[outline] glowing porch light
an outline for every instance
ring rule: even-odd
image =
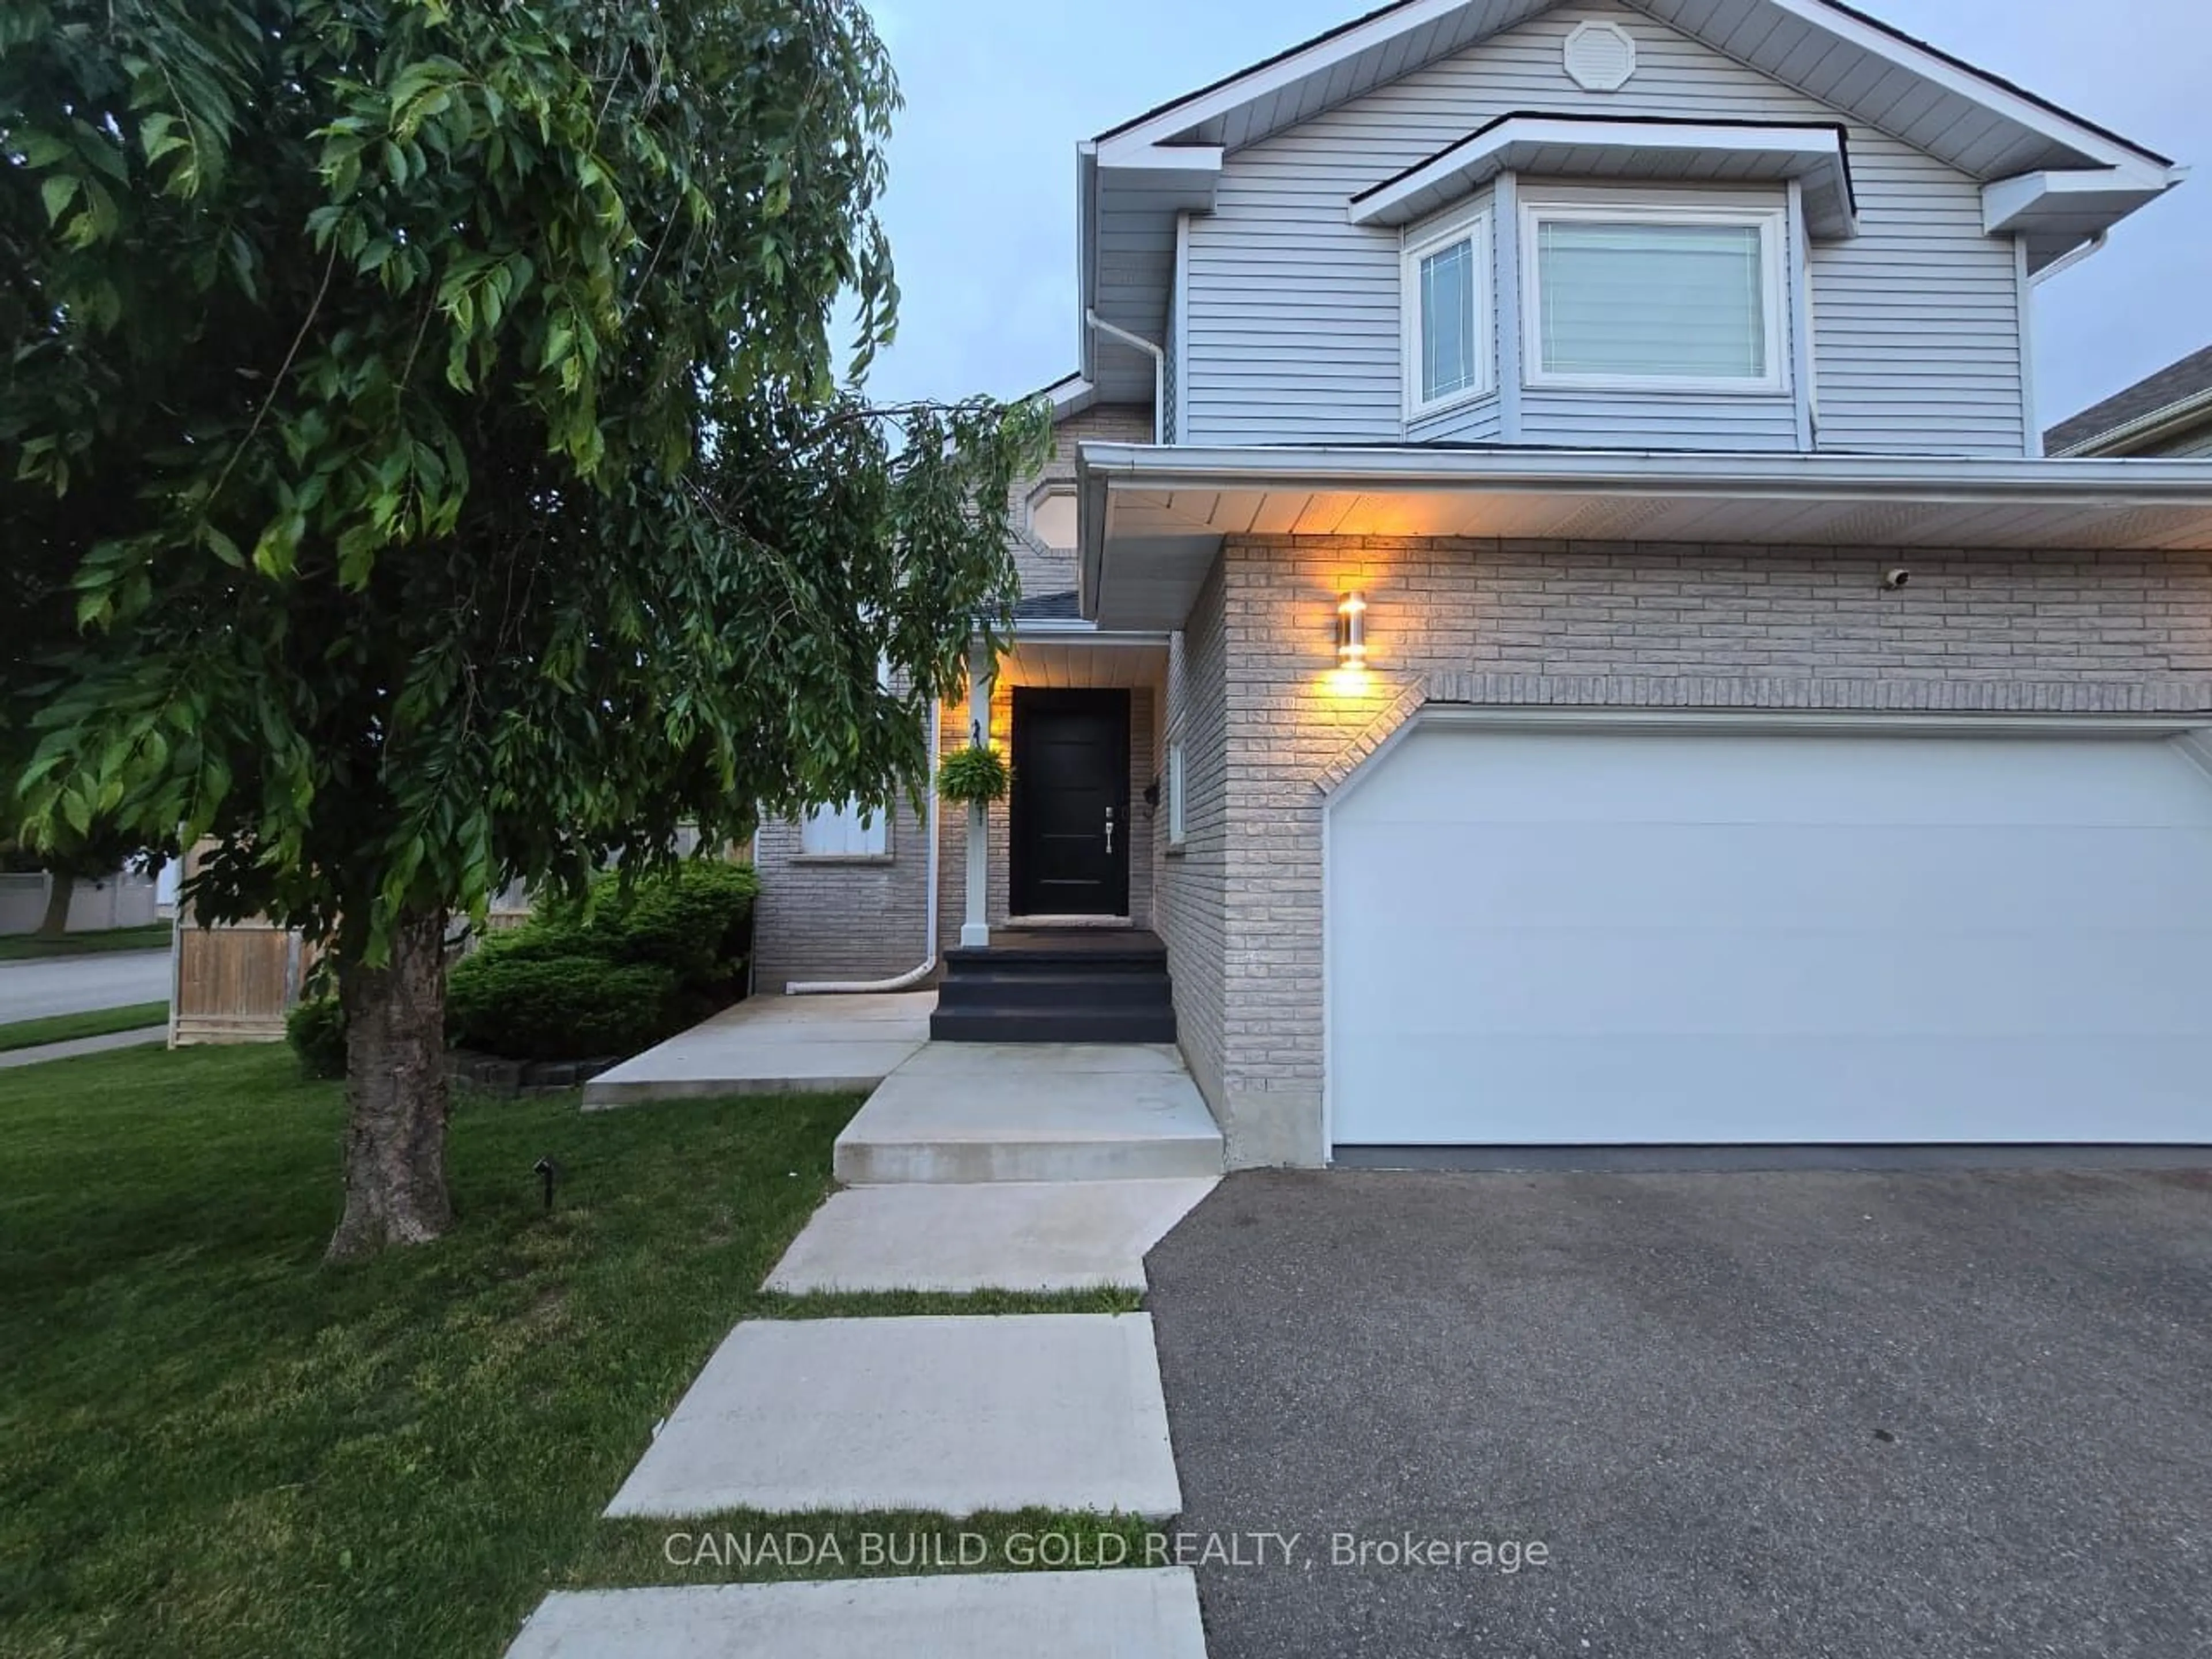
[[[1340,669],[1353,671],[1364,669],[1368,662],[1364,626],[1366,602],[1362,592],[1352,592],[1341,597],[1337,613],[1337,653]]]

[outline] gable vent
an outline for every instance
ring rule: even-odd
[[[1566,74],[1583,90],[1608,93],[1619,90],[1632,77],[1638,64],[1634,40],[1622,27],[1609,22],[1583,22],[1567,33],[1564,48],[1564,63]]]

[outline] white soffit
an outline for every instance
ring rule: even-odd
[[[2020,175],[1984,185],[1982,194],[1985,231],[1990,234],[2011,234],[2025,239],[2029,246],[2031,270],[2039,270],[2069,250],[2107,230],[2112,224],[2162,194],[2166,185],[2146,183],[2113,169],[2042,171]]]
[[[1177,628],[1227,536],[1411,537],[1863,549],[2198,551],[2212,550],[2212,461],[1993,461],[1916,457],[1693,456],[1660,453],[1423,451],[1409,449],[1201,450],[1088,444],[1080,451],[1087,532],[1082,562],[1084,611],[1108,628]]]
[[[1457,143],[1352,198],[1346,212],[1354,225],[1401,226],[1422,219],[1509,171],[1553,177],[1661,180],[1680,183],[1735,183],[1802,180],[1808,228],[1815,238],[1835,240],[1856,234],[1856,221],[1844,129],[1826,124],[1743,125],[1638,118],[1611,119],[1517,112],[1500,118]]]

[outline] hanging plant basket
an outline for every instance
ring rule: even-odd
[[[988,804],[1004,799],[1010,790],[1010,772],[1006,761],[997,750],[983,744],[971,744],[948,752],[941,759],[937,775],[937,790],[942,799],[958,805]]]

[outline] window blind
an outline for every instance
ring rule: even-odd
[[[1465,391],[1477,384],[1475,299],[1477,279],[1472,238],[1459,240],[1419,259],[1421,399],[1425,404]]]
[[[1538,222],[1540,368],[1549,374],[1758,380],[1768,374],[1762,238],[1757,225],[1607,222],[1545,219]]]

